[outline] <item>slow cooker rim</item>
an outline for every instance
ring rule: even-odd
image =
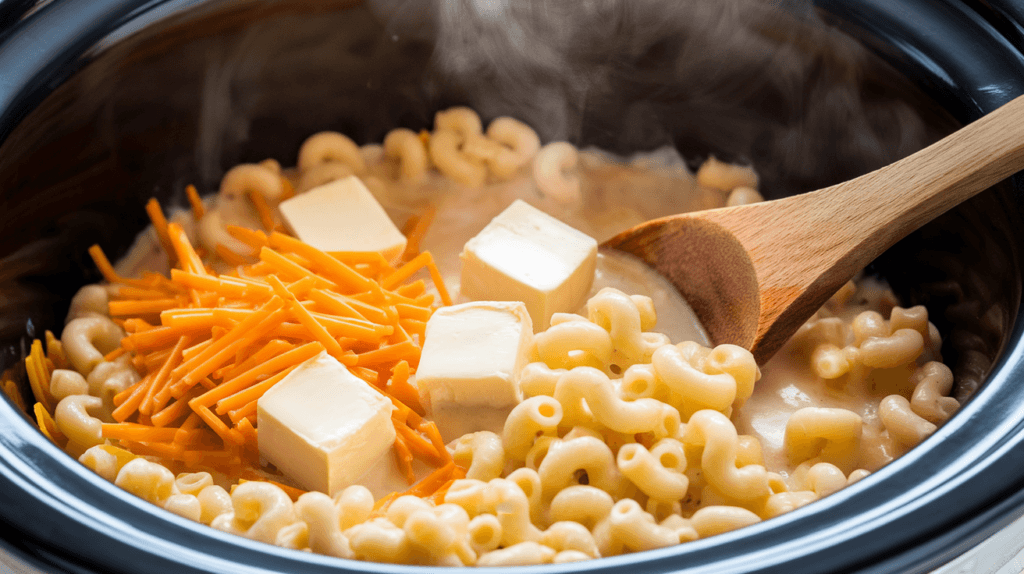
[[[67,28],[68,41],[48,51],[33,54],[44,72],[31,73],[28,65],[17,69],[23,73],[7,83],[7,91],[0,85],[0,141],[27,112],[25,108],[51,86],[67,77],[77,65],[85,65],[79,55],[85,46],[105,37],[132,17],[162,5],[195,4],[184,0],[92,0],[92,10],[69,8],[67,2],[55,2],[28,18],[0,46],[0,70],[14,55],[13,47],[35,28],[37,32],[58,22]],[[938,441],[969,422],[974,416],[982,417],[987,413],[978,413],[992,397],[1021,377],[1021,326],[1018,321],[1010,338],[1013,349],[1006,349],[994,370],[997,374],[970,404],[926,444],[867,479],[863,484],[768,523],[708,540],[654,552],[573,565],[576,570],[603,571],[627,564],[653,571],[679,567],[677,556],[708,548],[736,547],[748,539],[780,530],[782,526],[823,514],[872,485],[896,474],[933,451]],[[66,515],[74,515],[80,511],[75,493],[68,492],[46,475],[44,465],[51,459],[61,460],[63,453],[44,438],[6,401],[0,408],[0,465],[4,470],[0,483],[16,490],[3,489],[0,517],[11,525],[23,517],[14,512],[12,493],[24,495],[53,488],[49,508],[61,507]],[[78,484],[138,515],[146,515],[152,520],[173,524],[204,539],[211,539],[254,555],[283,558],[282,565],[318,563],[328,567],[339,565],[335,559],[297,555],[291,551],[263,545],[194,525],[122,492],[76,463],[67,468],[83,482]],[[1024,495],[1014,488],[1015,494],[992,504],[984,516],[998,524],[1006,522],[1024,506]],[[979,455],[975,462],[998,462],[1005,451],[1019,450],[1024,436],[1019,432],[1008,436]],[[78,526],[102,532],[109,514],[105,512],[78,513]],[[407,568],[360,562],[343,562],[359,571],[413,571]],[[976,540],[995,529],[993,523],[975,516],[967,522],[973,524],[971,538]],[[43,553],[62,548],[39,536],[37,549]],[[742,564],[729,565],[728,560],[724,566],[716,565],[716,572],[741,572]],[[187,559],[183,556],[165,564],[180,572]],[[790,572],[799,571],[786,564],[792,558],[780,556],[778,564]],[[157,559],[156,549],[131,547]],[[974,477],[994,465],[976,464]],[[246,564],[217,562],[219,566],[242,568]],[[546,567],[536,571],[564,571],[565,567]],[[884,562],[860,565],[871,568],[883,568]],[[798,539],[777,547],[785,549],[802,541]],[[924,567],[926,557],[919,557],[916,568]],[[975,99],[979,112],[985,108],[985,102]],[[26,458],[43,465],[36,468],[26,463]],[[30,485],[14,478],[37,481]],[[1021,485],[1019,480],[1001,490]],[[180,544],[164,541],[180,550]],[[1011,363],[1019,368],[1006,370]],[[125,520],[112,515],[114,522]],[[62,499],[58,494],[67,494],[70,498]],[[209,559],[209,554],[198,554]]]

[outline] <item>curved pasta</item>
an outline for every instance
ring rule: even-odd
[[[338,162],[349,166],[355,174],[362,174],[366,169],[365,161],[358,146],[348,137],[337,132],[325,131],[313,135],[306,139],[299,149],[297,165],[300,171],[304,171],[318,164],[330,162]]]
[[[860,359],[865,366],[876,368],[892,368],[912,362],[924,352],[924,338],[917,330],[904,328],[898,330],[886,337],[871,337],[860,344]]]
[[[680,423],[679,413],[675,408],[654,399],[640,399],[633,401],[623,401],[617,394],[613,384],[606,374],[592,367],[577,367],[562,375],[556,384],[555,399],[562,405],[563,413],[562,425],[586,424],[589,419],[583,405],[584,399],[595,420],[602,425],[615,431],[629,434],[651,432],[658,438],[675,435]]]
[[[486,133],[488,137],[504,145],[494,158],[488,162],[492,174],[499,180],[507,180],[512,178],[520,169],[531,161],[540,149],[540,140],[535,131],[529,126],[513,118],[504,116],[493,119],[488,126]]]
[[[85,378],[77,371],[66,369],[55,369],[51,375],[50,386],[50,394],[58,401],[73,395],[85,395],[89,394],[89,385]]]
[[[533,175],[536,185],[544,195],[553,199],[563,205],[577,205],[582,201],[581,184],[578,174],[569,174],[574,171],[579,161],[579,155],[576,147],[567,142],[551,142],[539,149],[533,161]]]
[[[594,537],[601,555],[606,556],[621,554],[624,548],[633,551],[644,551],[674,545],[680,542],[679,537],[673,529],[663,527],[656,522],[653,516],[643,510],[635,500],[626,498],[615,503],[609,516],[594,529]]]
[[[503,430],[502,443],[504,453],[512,460],[518,461],[525,459],[539,434],[553,435],[563,417],[563,409],[561,403],[553,397],[541,395],[526,399],[514,407],[506,419]]]
[[[284,186],[280,175],[272,170],[259,164],[241,164],[230,169],[224,176],[221,181],[218,201],[239,202],[249,197],[250,193],[258,193],[264,198],[275,203],[281,201],[284,191]]]
[[[757,175],[751,167],[734,165],[717,160],[714,156],[710,156],[699,167],[696,174],[696,180],[699,185],[728,192],[739,187],[744,187],[757,189],[759,181]]]
[[[318,492],[306,492],[300,496],[294,504],[294,511],[297,518],[308,525],[308,542],[309,548],[318,553],[344,558],[352,558],[354,554],[347,538],[342,534],[339,524],[338,513],[333,500],[325,494]]]
[[[399,166],[398,177],[400,182],[407,183],[419,183],[425,178],[429,162],[428,151],[419,135],[411,130],[404,128],[396,128],[387,133],[383,143],[384,156],[398,160]]]
[[[142,458],[135,458],[124,465],[117,474],[114,484],[128,492],[158,506],[162,506],[173,493],[174,477],[170,470],[161,465]]]
[[[578,471],[586,472],[588,484],[616,496],[622,496],[626,491],[628,483],[619,471],[615,463],[615,459],[607,444],[598,439],[586,436],[567,440],[556,440],[550,446],[547,453],[537,470],[541,480],[544,498],[549,501],[558,491],[578,483]]]
[[[885,428],[893,440],[904,447],[909,448],[917,445],[937,430],[936,425],[919,416],[913,411],[910,403],[906,398],[899,395],[890,395],[881,400],[879,407],[878,414]]]
[[[696,412],[688,422],[682,439],[685,444],[703,448],[701,462],[704,475],[709,483],[724,494],[741,501],[748,501],[770,494],[766,469],[759,465],[749,465],[738,469],[736,463],[738,444],[738,436],[734,425],[724,414],[713,410],[704,410]]]
[[[564,551],[574,551],[581,552],[590,558],[599,558],[600,554],[595,540],[590,531],[580,523],[569,521],[561,521],[554,523],[544,531],[540,541],[544,545],[560,553]]]
[[[685,497],[689,484],[689,479],[684,473],[686,469],[686,458],[683,445],[674,439],[667,438],[661,440],[648,451],[642,444],[633,443],[622,446],[617,453],[617,462],[619,470],[652,500],[659,502],[675,502]]]
[[[669,345],[665,345],[656,350],[652,357],[652,364],[658,379],[683,400],[680,410],[684,416],[706,409],[722,412],[729,412],[738,395],[738,386],[734,377],[726,373],[709,374],[698,369],[685,357],[684,350],[693,346],[684,347]]]
[[[376,518],[360,524],[355,525],[343,532],[348,539],[356,559],[392,563],[399,563],[408,562],[412,552],[412,547],[404,530],[393,524],[386,518]]]
[[[121,339],[126,335],[122,328],[107,317],[92,316],[74,319],[66,325],[62,335],[61,340],[65,353],[75,370],[87,377],[95,367],[104,361],[104,355],[121,346]]]
[[[54,413],[54,421],[63,434],[67,436],[70,441],[81,447],[82,451],[90,447],[104,443],[102,432],[103,421],[90,414],[89,410],[96,410],[103,407],[102,399],[88,395],[72,395],[66,397],[59,402]]]
[[[556,555],[556,551],[535,541],[527,541],[501,549],[489,552],[479,558],[476,565],[482,567],[502,567],[525,566],[551,563]]]
[[[449,131],[458,135],[464,139],[474,135],[479,135],[483,133],[482,123],[479,116],[473,109],[462,106],[457,106],[436,113],[434,122],[435,130],[442,131]]]
[[[294,523],[296,519],[292,501],[282,489],[269,483],[260,481],[250,481],[237,485],[231,494],[232,511],[221,515],[212,520],[210,526],[216,529],[228,532],[273,545],[279,531],[286,526]]]
[[[623,370],[636,363],[648,363],[656,349],[670,343],[668,337],[662,334],[642,331],[643,323],[640,309],[648,305],[638,296],[631,297],[620,290],[605,287],[587,301],[588,320],[608,331],[614,349],[615,361]],[[636,303],[639,298],[641,303]]]
[[[467,187],[474,188],[481,187],[486,180],[487,170],[483,163],[473,159],[463,153],[461,147],[464,140],[457,132],[446,130],[434,131],[430,138],[428,146],[431,160],[440,172],[451,179]]]
[[[754,188],[745,186],[741,186],[733,189],[729,194],[726,200],[727,207],[757,203],[764,201],[763,196]]]
[[[109,296],[106,288],[100,285],[93,284],[86,285],[79,289],[73,297],[71,301],[68,313],[65,320],[65,325],[76,318],[94,316],[109,317]]]
[[[559,490],[550,501],[549,512],[551,520],[555,522],[568,521],[579,523],[590,529],[594,528],[598,523],[606,518],[611,511],[614,504],[612,496],[603,490],[593,486],[585,485],[574,485]]]
[[[105,361],[98,364],[90,373],[87,378],[90,395],[100,398],[104,406],[103,418],[111,421],[108,414],[114,410],[113,397],[119,393],[127,389],[139,381],[140,377],[132,365],[128,355],[124,355],[113,361]]]
[[[467,469],[466,478],[487,481],[500,476],[504,467],[505,455],[502,439],[490,431],[480,431],[475,433],[464,435],[455,441],[453,457],[457,464]]]
[[[798,410],[792,414],[786,426],[785,437],[785,445],[791,461],[801,462],[813,459],[834,464],[845,472],[851,471],[857,465],[863,424],[861,417],[855,413],[844,409],[807,407]]]
[[[711,506],[698,509],[690,519],[690,523],[701,539],[734,530],[760,522],[761,518],[754,513],[744,508],[731,506]]]
[[[474,551],[479,555],[495,550],[500,546],[502,535],[502,527],[496,516],[492,514],[481,514],[471,519],[468,525],[467,530],[470,544]]]
[[[200,522],[209,525],[217,517],[231,512],[233,507],[230,494],[222,487],[218,485],[211,485],[202,489],[196,496],[201,506]]]
[[[164,509],[177,515],[195,522],[199,522],[202,514],[202,506],[197,497],[190,494],[172,494],[164,504]]]
[[[520,373],[520,387],[525,397],[532,397],[542,395],[553,396],[555,391],[557,381],[568,369],[552,369],[542,362],[534,362],[526,365]]]
[[[553,316],[551,327],[533,337],[538,358],[551,369],[569,369],[580,366],[586,366],[602,369],[612,361],[614,347],[612,338],[608,332],[600,326],[580,317],[575,320],[563,321],[556,324]]]
[[[914,385],[914,390],[910,402],[911,408],[917,415],[934,424],[939,424],[949,419],[959,407],[959,401],[952,397],[946,396],[951,392],[954,380],[951,370],[942,363],[930,361],[917,369],[911,377],[911,381]]]
[[[338,514],[340,526],[343,530],[367,520],[373,512],[374,498],[369,489],[361,485],[351,485],[336,495],[334,501]]]

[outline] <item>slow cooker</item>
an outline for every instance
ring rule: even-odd
[[[511,114],[536,127],[544,140],[562,139],[624,153],[671,143],[695,161],[711,154],[756,165],[771,198],[823,187],[892,162],[1024,92],[1024,5],[1010,0],[771,0],[546,2],[350,0],[0,0],[0,334],[3,369],[22,359],[29,339],[60,328],[72,292],[98,277],[84,250],[96,242],[116,257],[145,225],[143,203],[153,195],[166,204],[182,203],[186,183],[210,193],[229,165],[271,157],[290,161],[303,138],[324,128],[342,131],[360,142],[378,141],[393,126],[426,127],[437,110],[456,103],[474,106],[485,118]],[[944,336],[943,354],[957,376],[956,396],[967,401],[954,417],[922,445],[852,487],[779,518],[720,536],[661,550],[568,565],[532,567],[535,572],[826,573],[925,573],[950,562],[1024,514],[1024,335],[1020,312],[1024,226],[1020,210],[1024,181],[1018,177],[978,196],[901,242],[868,269],[887,278],[905,302],[927,304]],[[121,491],[54,447],[12,403],[0,400],[0,515],[3,549],[24,565],[44,571],[131,573],[282,572],[415,572],[421,568],[346,561],[264,545],[193,524]]]

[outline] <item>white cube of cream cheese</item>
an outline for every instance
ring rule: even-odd
[[[523,399],[519,385],[519,373],[528,362],[533,331],[529,313],[521,302],[488,302],[466,303],[438,309],[427,322],[424,342],[415,382],[432,418],[446,443],[470,432],[488,430],[499,433],[510,410]]]
[[[390,261],[405,251],[406,239],[371,193],[357,177],[351,176],[312,189],[280,203],[279,208],[286,226],[299,239],[323,251],[330,252],[380,252]]]
[[[303,363],[261,397],[257,403],[258,445],[261,456],[303,487],[332,495],[344,488],[353,484],[385,456],[390,456],[396,434],[391,419],[392,403],[324,351]]]
[[[584,304],[592,283],[596,264],[597,244],[596,240],[518,199],[496,217],[476,236],[467,242],[462,253],[461,294],[473,300],[520,301],[525,303],[537,332],[548,328],[551,315],[558,312],[574,312]]]

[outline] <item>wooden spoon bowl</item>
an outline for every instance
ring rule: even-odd
[[[715,344],[730,343],[748,348],[763,365],[808,318],[861,269],[899,240],[947,210],[1024,168],[1024,95],[915,154],[873,172],[841,184],[786,199],[666,217],[641,224],[608,240],[603,245],[636,255],[668,279],[689,302]]]

